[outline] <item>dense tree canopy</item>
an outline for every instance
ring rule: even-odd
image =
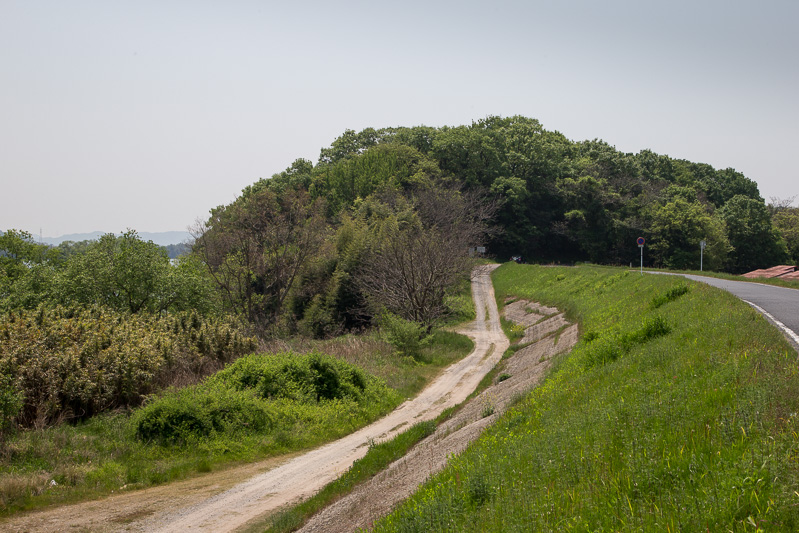
[[[720,210],[738,196],[763,206],[756,183],[734,169],[715,169],[709,165],[676,159],[647,150],[634,154],[621,152],[602,140],[572,142],[558,132],[548,131],[534,118],[516,117],[488,117],[468,125],[452,127],[368,128],[360,132],[349,130],[322,151],[316,164],[300,159],[287,170],[260,184],[279,193],[290,185],[306,188],[312,196],[326,199],[329,216],[334,219],[360,199],[387,188],[407,191],[427,182],[457,183],[466,190],[478,190],[503,204],[494,221],[501,230],[490,242],[491,251],[503,259],[518,254],[532,261],[588,261],[626,264],[637,256],[636,238],[643,235],[653,245],[652,266],[698,265],[699,240],[708,240],[710,266],[739,270],[746,265],[764,266],[782,256],[778,253],[762,255],[758,260],[739,262],[735,244]],[[762,247],[779,251],[779,234],[767,231],[760,235]],[[669,222],[669,217],[688,217],[694,225],[678,234],[676,221]]]
[[[736,195],[727,202],[720,210],[720,215],[726,223],[730,242],[734,248],[730,256],[729,269],[733,272],[740,273],[788,261],[788,251],[777,230],[773,227],[771,219],[767,209],[763,202],[743,195]]]

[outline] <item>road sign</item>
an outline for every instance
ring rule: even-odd
[[[638,246],[642,246],[645,244],[645,240],[643,237],[639,237],[637,240],[637,242]]]

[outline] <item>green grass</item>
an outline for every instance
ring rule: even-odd
[[[724,291],[678,278],[637,275],[622,269],[592,267],[548,268],[507,264],[493,274],[498,302],[515,295],[558,307],[580,323],[582,337],[570,355],[556,361],[549,377],[396,511],[376,524],[375,531],[799,531],[799,376],[796,354],[777,331],[751,308]]]
[[[116,491],[137,489],[181,479],[233,465],[306,449],[338,437],[368,423],[418,392],[446,366],[469,353],[474,345],[469,339],[454,333],[439,331],[417,359],[399,357],[384,343],[369,335],[361,337],[351,336],[325,341],[294,340],[275,343],[275,352],[293,348],[298,352],[322,351],[355,365],[386,383],[388,388],[380,401],[373,401],[356,414],[346,399],[330,401],[328,406],[306,404],[290,406],[280,414],[265,407],[267,417],[274,421],[263,431],[247,431],[235,427],[230,416],[242,405],[241,398],[234,398],[234,409],[220,401],[209,401],[212,414],[222,409],[227,413],[222,425],[213,432],[212,438],[178,439],[174,444],[164,445],[137,439],[130,412],[114,412],[94,417],[76,424],[65,423],[49,428],[22,431],[10,438],[4,454],[0,455],[0,517],[25,510],[101,497]],[[234,422],[248,424],[250,420],[246,416],[235,418]],[[177,397],[172,401],[179,406],[186,403],[186,398]],[[226,393],[221,395],[223,401],[236,394]]]

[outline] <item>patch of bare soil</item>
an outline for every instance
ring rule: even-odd
[[[0,532],[36,532],[57,533],[65,531],[80,532],[97,532],[138,531],[137,522],[167,509],[185,507],[197,504],[250,478],[275,468],[293,457],[289,455],[231,468],[186,480],[133,492],[121,492],[103,499],[17,516],[0,523]]]
[[[445,409],[463,402],[500,359],[509,343],[501,329],[490,273],[494,266],[483,266],[473,275],[472,292],[478,317],[464,332],[474,340],[475,348],[471,354],[448,368],[414,399],[406,402],[386,417],[348,436],[296,457],[277,459],[222,472],[212,473],[188,481],[117,495],[100,500],[31,513],[0,522],[0,530],[19,532],[96,531],[156,531],[163,532],[208,531],[218,532],[233,531],[286,505],[307,498],[348,469],[354,461],[365,455],[369,442],[390,439],[417,421],[433,419]]]
[[[388,513],[395,506],[414,492],[418,486],[445,466],[449,457],[460,452],[513,403],[516,398],[532,389],[540,382],[555,356],[571,350],[578,338],[578,327],[568,323],[556,309],[542,307],[529,302],[521,301],[505,307],[506,315],[517,323],[527,326],[523,343],[531,343],[503,362],[502,373],[498,375],[493,384],[472,400],[452,418],[438,427],[436,432],[413,448],[405,457],[393,463],[385,470],[357,488],[351,493],[314,516],[300,531],[305,533],[318,532],[332,533],[353,531],[359,528],[369,528],[374,521]]]

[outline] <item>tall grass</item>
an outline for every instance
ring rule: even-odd
[[[570,355],[559,360],[549,378],[398,509],[375,526],[378,531],[799,531],[799,375],[796,355],[780,334],[753,310],[724,291],[670,277],[644,276],[610,268],[544,268],[509,264],[494,272],[498,302],[513,294],[564,309],[581,324],[582,338]]]

